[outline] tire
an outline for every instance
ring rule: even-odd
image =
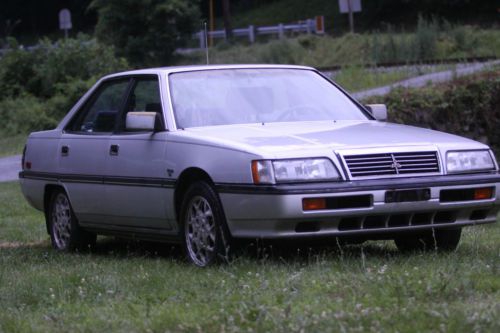
[[[181,208],[180,225],[182,240],[187,259],[196,266],[205,267],[212,265],[218,262],[229,262],[231,237],[226,224],[224,212],[218,196],[214,189],[204,181],[200,181],[193,184],[189,187],[184,197]]]
[[[49,232],[53,248],[59,251],[63,251],[68,252],[76,250],[83,250],[91,248],[95,245],[96,239],[96,234],[85,231],[79,225],[70,203],[69,199],[65,192],[61,190],[57,190],[52,193],[49,206],[48,217]]]
[[[458,246],[461,236],[462,228],[456,229],[435,229],[425,233],[404,235],[394,239],[397,248],[402,252],[429,251],[433,250],[444,251],[454,251]]]

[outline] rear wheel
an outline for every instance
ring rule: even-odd
[[[396,245],[399,250],[403,252],[438,250],[443,251],[452,251],[456,249],[460,241],[462,228],[456,229],[437,229],[418,234],[411,234],[400,236],[394,239]]]
[[[210,185],[202,181],[192,184],[185,194],[181,210],[181,228],[184,247],[188,260],[200,267],[205,267],[213,264],[219,261],[228,261],[230,246],[230,236],[227,227],[221,203],[215,191]]]
[[[52,245],[56,250],[65,251],[79,250],[87,249],[94,245],[96,241],[96,235],[83,230],[79,225],[68,198],[65,192],[61,190],[53,191],[50,201],[48,216],[49,221],[49,229]]]

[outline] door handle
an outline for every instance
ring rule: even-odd
[[[69,147],[65,145],[61,147],[61,155],[64,156],[68,156],[69,152]]]
[[[119,145],[114,144],[110,146],[109,154],[112,155],[118,155],[119,149]]]

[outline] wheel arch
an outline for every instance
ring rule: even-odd
[[[205,181],[212,186],[215,186],[213,181],[207,172],[200,168],[196,167],[191,167],[186,169],[181,173],[176,182],[174,196],[174,200],[175,214],[177,221],[180,217],[180,212],[183,199],[186,192],[190,185],[198,181]]]
[[[44,213],[46,224],[47,233],[51,234],[50,233],[49,218],[49,210],[50,202],[52,195],[56,190],[60,190],[65,192],[68,195],[64,186],[60,184],[48,184],[45,186],[44,193],[44,199],[43,203]],[[68,196],[68,201],[69,199],[71,203],[71,199]]]

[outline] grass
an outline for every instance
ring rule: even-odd
[[[7,136],[0,134],[0,158],[3,157],[13,155],[21,154],[25,143],[26,143],[27,135],[23,135]]]
[[[435,253],[404,255],[398,253],[390,242],[372,242],[362,246],[351,246],[341,249],[303,249],[299,251],[275,248],[259,254],[250,251],[231,264],[200,270],[185,263],[176,247],[119,242],[108,238],[99,240],[96,252],[89,254],[70,254],[58,253],[50,249],[44,229],[42,214],[29,207],[21,195],[17,183],[5,183],[0,185],[0,332],[132,331],[193,332],[285,332],[390,331],[411,332],[432,331],[441,332],[500,331],[500,228],[499,224],[466,229],[459,250],[447,254]]]
[[[350,66],[344,68],[331,77],[332,79],[341,86],[348,91],[353,92],[391,84],[411,77],[417,74],[404,70],[398,70],[387,72],[382,72],[369,70],[356,66]]]

